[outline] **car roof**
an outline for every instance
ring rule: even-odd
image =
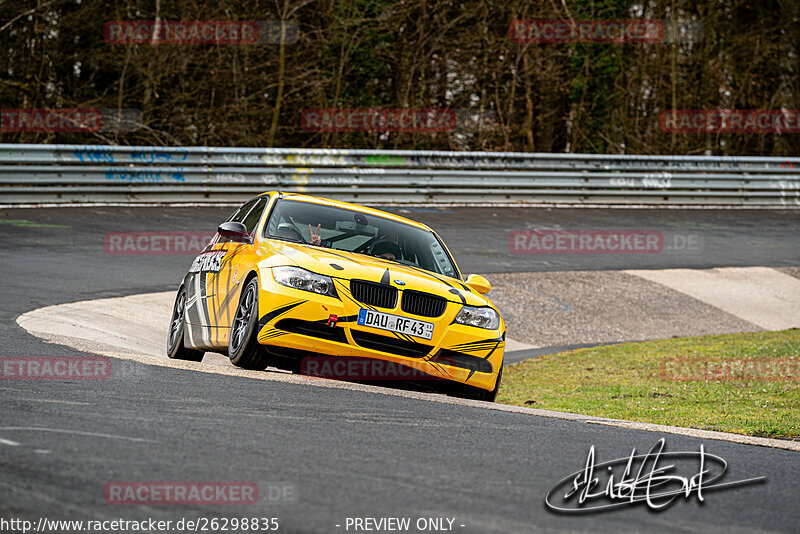
[[[275,194],[281,194],[282,198],[311,203],[320,204],[342,208],[382,217],[430,231],[433,230],[426,225],[410,219],[387,212],[352,203],[325,198],[302,194],[281,192],[279,191],[268,191],[259,196],[265,196]]]

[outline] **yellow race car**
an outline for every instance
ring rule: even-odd
[[[227,354],[234,365],[249,369],[280,367],[307,374],[360,381],[432,381],[436,389],[463,396],[494,401],[501,380],[506,327],[497,309],[484,295],[490,291],[490,283],[479,274],[464,278],[440,237],[427,226],[389,213],[343,202],[296,194],[269,192],[247,201],[219,226],[216,236],[193,262],[178,291],[168,336],[168,357],[199,362],[207,351]]]

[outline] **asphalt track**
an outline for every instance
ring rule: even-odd
[[[277,516],[284,532],[345,532],[345,517],[451,517],[462,532],[796,532],[800,511],[796,496],[800,457],[794,452],[501,412],[342,389],[317,388],[150,366],[119,361],[110,380],[61,382],[21,381],[0,383],[0,517],[9,518],[83,519]],[[494,272],[740,266],[800,266],[800,213],[776,211],[680,210],[453,209],[441,210],[423,208],[405,214],[434,226],[447,242],[465,272]],[[111,231],[213,230],[232,208],[100,208],[0,210],[2,293],[0,334],[5,342],[0,355],[77,355],[77,351],[39,341],[14,324],[20,313],[51,304],[174,289],[191,261],[189,256],[115,256],[104,253],[102,236]],[[558,481],[583,467],[590,446],[595,445],[599,462],[629,455],[632,447],[644,452],[663,436],[670,451],[697,451],[700,445],[728,461],[727,481],[766,476],[766,483],[707,493],[703,503],[681,501],[657,514],[639,506],[597,515],[573,517],[547,512],[543,498]],[[234,480],[290,483],[297,489],[297,502],[228,507],[115,506],[104,503],[103,486],[110,481],[183,481]],[[541,227],[567,229],[640,229],[699,234],[703,248],[650,255],[523,255],[509,253],[508,234],[515,230]]]

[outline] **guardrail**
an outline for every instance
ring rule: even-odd
[[[0,144],[0,204],[115,202],[221,203],[240,201],[263,191],[276,189],[367,203],[519,203],[584,205],[709,205],[800,208],[800,158],[606,155],[529,153],[182,147],[178,148],[77,145],[28,145]]]

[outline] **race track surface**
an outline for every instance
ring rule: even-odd
[[[800,456],[793,452],[524,415],[344,389],[322,388],[187,371],[114,360],[114,372],[109,380],[62,382],[24,381],[2,382],[0,429],[0,501],[4,517],[73,519],[214,517],[229,516],[279,516],[284,532],[344,532],[344,518],[370,516],[451,517],[460,532],[795,532],[800,516],[796,495]],[[423,209],[403,214],[430,224],[440,232],[466,273],[755,266],[786,267],[800,265],[800,212],[689,210]],[[80,354],[73,349],[41,342],[17,326],[14,320],[24,312],[52,304],[176,289],[192,256],[169,255],[129,256],[106,254],[102,243],[106,232],[212,230],[233,208],[100,208],[0,210],[2,289],[2,356]],[[706,493],[704,503],[681,502],[658,514],[639,506],[591,516],[562,516],[545,510],[544,496],[559,480],[582,468],[592,444],[600,462],[647,450],[662,436],[671,451],[697,451],[700,447],[727,460],[729,480],[766,476],[765,483]],[[266,488],[271,481],[292,484],[297,490],[296,502],[239,507],[112,506],[103,501],[103,487],[109,481],[249,480]],[[703,249],[646,255],[522,255],[509,252],[510,232],[541,227],[567,229],[638,229],[700,234]]]

